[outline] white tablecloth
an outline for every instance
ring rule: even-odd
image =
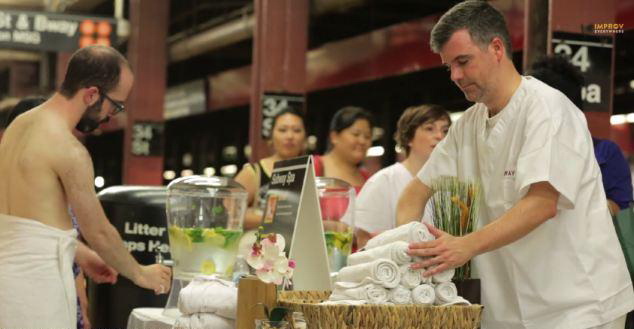
[[[162,308],[135,308],[131,313],[128,320],[127,329],[171,329],[174,324],[176,319],[171,317],[163,316],[162,313],[164,309]]]

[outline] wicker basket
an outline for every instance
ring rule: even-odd
[[[479,329],[482,305],[458,306],[393,305],[362,305],[358,306],[344,305],[318,305],[323,301],[328,299],[330,292],[318,291],[281,291],[278,296],[278,304],[294,311],[302,311],[308,323],[308,329],[435,329]]]

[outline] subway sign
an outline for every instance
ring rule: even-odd
[[[17,49],[43,51],[72,52],[79,48],[95,44],[111,46],[116,43],[116,20],[111,18],[71,15],[43,12],[35,12],[0,10],[0,48],[9,49]]]
[[[579,69],[585,80],[585,84],[581,91],[583,111],[590,111],[605,112],[610,110],[612,94],[612,64],[614,37],[610,35],[593,35],[562,32],[554,31],[552,37],[552,47],[553,53],[565,55],[571,63]]]

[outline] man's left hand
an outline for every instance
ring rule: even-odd
[[[426,260],[414,264],[410,267],[414,269],[428,268],[423,274],[426,278],[449,269],[461,266],[475,256],[474,246],[471,245],[467,236],[463,237],[456,237],[425,223],[430,231],[437,239],[428,242],[410,243],[408,253],[411,256],[419,256]]]
[[[82,261],[78,263],[85,274],[92,279],[95,283],[109,283],[113,284],[116,283],[118,274],[115,269],[107,265],[99,255],[94,252],[95,251],[90,250],[82,260]]]

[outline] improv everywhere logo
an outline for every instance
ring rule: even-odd
[[[624,24],[618,23],[597,23],[593,24],[593,32],[596,34],[611,34],[624,33]]]
[[[99,45],[110,46],[111,44],[110,37],[113,30],[111,23],[107,21],[97,21],[90,19],[86,19],[81,22],[79,29],[81,34],[79,38],[79,47],[82,48],[91,45]]]

